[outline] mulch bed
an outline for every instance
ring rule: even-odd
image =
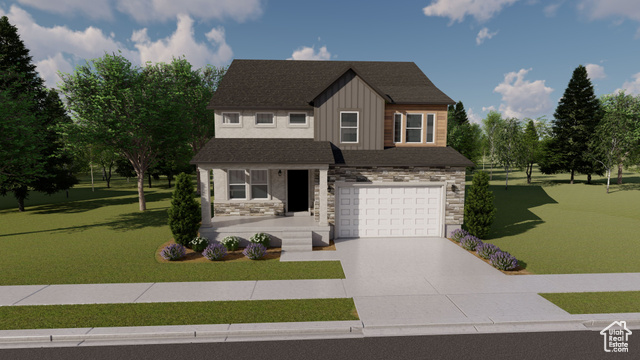
[[[534,275],[531,272],[523,268],[519,265],[519,266],[514,269],[514,270],[507,271],[496,269],[507,275]],[[479,259],[492,266],[489,261],[489,260],[484,259],[478,255],[475,251],[470,251],[466,250],[470,253],[471,253]],[[447,239],[458,246],[460,246],[459,243],[449,238]]]

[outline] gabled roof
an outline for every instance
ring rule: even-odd
[[[311,102],[323,91],[348,71],[353,71],[387,102],[401,104],[451,104],[456,103],[434,85],[414,62],[333,61],[254,60],[253,60],[234,60],[227,71],[209,104],[209,109],[240,108],[271,108],[308,109],[312,108]]]

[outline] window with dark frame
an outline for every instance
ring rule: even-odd
[[[394,116],[394,143],[401,143],[402,141],[402,114],[400,113],[395,113]]]
[[[229,170],[229,199],[246,199],[246,187],[245,170]]]
[[[289,124],[294,125],[304,125],[307,123],[306,114],[304,113],[291,113],[289,116]]]
[[[268,199],[268,170],[250,170],[251,194],[251,199]]]
[[[222,114],[223,118],[223,124],[239,124],[239,113],[224,113]]]
[[[256,113],[256,124],[259,125],[270,125],[274,123],[274,117],[272,113]]]

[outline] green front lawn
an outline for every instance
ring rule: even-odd
[[[24,214],[17,211],[17,203],[11,194],[0,199],[0,285],[114,283],[246,280],[307,279],[345,278],[339,261],[303,262],[281,262],[277,259],[246,262],[172,263],[161,263],[156,260],[155,253],[159,246],[172,238],[167,222],[167,210],[170,205],[172,189],[167,188],[166,181],[156,181],[151,189],[145,187],[148,211],[142,212],[138,210],[136,185],[133,180],[128,184],[124,178],[114,178],[111,189],[106,189],[103,181],[96,181],[96,191],[92,192],[90,183],[86,177],[81,183],[69,191],[69,200],[64,192],[49,196],[31,192]]]
[[[524,263],[528,271],[540,274],[640,272],[640,235],[640,175],[636,172],[624,172],[623,185],[612,185],[610,194],[605,193],[606,178],[594,176],[592,185],[586,185],[586,175],[576,175],[576,184],[569,184],[569,174],[547,176],[534,169],[533,184],[527,186],[524,172],[510,173],[508,191],[504,186],[504,171],[494,168],[494,177],[490,184],[496,198],[495,203],[498,210],[491,232],[486,240],[511,253]]]
[[[280,300],[221,301],[209,302],[138,303],[120,304],[24,306],[0,307],[0,330],[60,328],[104,327],[150,326],[204,324],[259,323],[358,320],[353,299],[349,298],[332,299]]]
[[[587,314],[640,312],[640,291],[625,291],[623,292],[594,292],[572,293],[541,293],[540,295],[571,314]]]

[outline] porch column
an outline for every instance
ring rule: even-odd
[[[202,218],[201,227],[212,227],[211,205],[210,186],[210,170],[206,169],[198,168],[200,177],[201,195],[201,214]]]
[[[320,203],[319,216],[319,224],[323,226],[328,225],[328,183],[327,179],[328,175],[328,170],[324,169],[319,169],[319,199]]]

